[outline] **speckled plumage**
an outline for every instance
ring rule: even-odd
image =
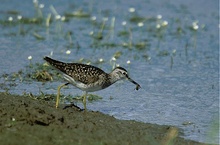
[[[82,90],[89,92],[95,91],[106,88],[107,87],[112,84],[111,80],[108,74],[106,73],[102,70],[97,67],[90,65],[75,63],[66,63],[52,59],[48,57],[43,58],[51,65],[57,69],[64,73],[64,78],[70,83]],[[86,88],[76,85],[80,83],[83,83]],[[99,86],[94,88],[94,85],[97,86],[97,85]]]

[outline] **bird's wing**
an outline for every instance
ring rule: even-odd
[[[94,83],[98,81],[100,77],[101,74],[106,74],[105,72],[98,68],[94,66],[82,64],[72,63],[67,63],[65,67],[64,68],[63,72],[74,79],[76,81],[83,82],[81,83],[87,84]]]

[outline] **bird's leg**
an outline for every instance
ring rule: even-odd
[[[85,94],[83,96],[83,102],[85,113],[87,110],[86,105],[86,101],[87,93],[86,91]]]
[[[68,85],[70,83],[66,83],[61,85],[58,87],[58,89],[56,101],[56,107],[57,109],[59,104],[60,92],[61,88]]]

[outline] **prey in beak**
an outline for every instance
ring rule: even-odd
[[[142,87],[141,86],[127,75],[126,74],[127,79],[131,82],[136,85],[136,88],[134,89],[138,90]]]

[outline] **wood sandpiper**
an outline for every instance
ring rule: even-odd
[[[104,89],[115,83],[115,82],[120,80],[127,79],[136,85],[136,89],[137,91],[140,87],[141,88],[139,84],[133,80],[128,76],[128,72],[124,68],[120,67],[116,67],[110,74],[106,73],[102,70],[101,69],[91,65],[82,64],[78,63],[66,63],[59,61],[53,59],[46,56],[44,59],[45,60],[51,65],[63,73],[63,77],[68,82],[64,84],[59,86],[58,89],[57,97],[56,102],[56,107],[57,109],[59,103],[60,89],[65,86],[69,84],[71,84],[76,87],[85,92],[83,96],[83,103],[85,111],[86,111],[86,97],[88,92],[92,92]]]

